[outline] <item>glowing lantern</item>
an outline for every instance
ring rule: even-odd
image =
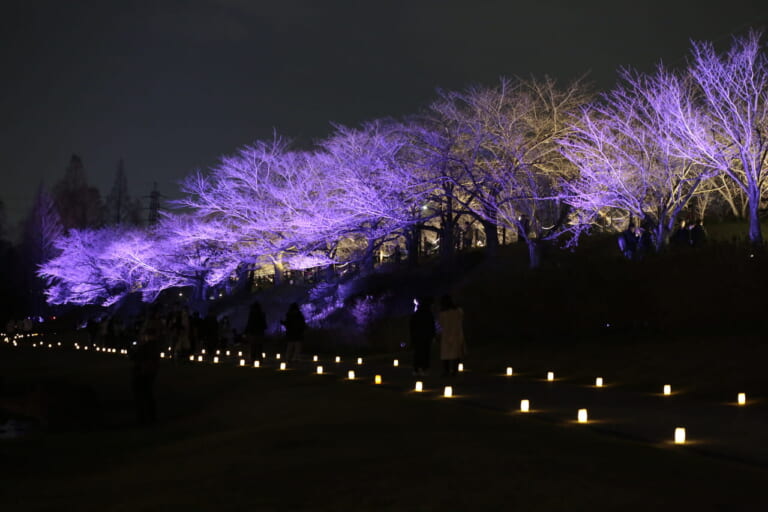
[[[453,391],[452,386],[445,386],[443,396],[447,398],[452,397],[453,395]]]
[[[52,348],[52,344],[48,344],[48,348]]]
[[[340,356],[336,356],[335,359],[335,363],[339,363],[341,362],[341,358]]]
[[[737,397],[737,401],[739,405],[745,405],[746,403],[746,394],[744,393],[738,393]]]
[[[423,382],[421,381],[416,381],[415,384],[414,391],[418,392],[422,392],[423,390]]]
[[[597,377],[595,381],[595,386],[598,387],[603,387],[603,378],[601,377]]]
[[[374,378],[374,384],[379,385],[382,383],[382,379],[381,375],[376,374]]]
[[[354,380],[355,378],[355,372],[353,370],[349,370],[348,373],[348,379],[350,380]]]
[[[202,349],[201,353],[204,355],[206,354],[206,349]]]
[[[281,362],[279,368],[279,369],[284,371],[285,369],[286,371],[286,364],[285,362]]]
[[[530,411],[530,403],[528,399],[522,399],[520,403],[520,411],[522,412],[526,412],[526,413]]]
[[[163,352],[160,353],[160,358],[165,358],[165,353]]]
[[[588,416],[587,409],[579,409],[577,415],[577,421],[580,423],[587,423],[588,420]]]
[[[511,367],[507,367],[506,370],[506,375],[508,376],[512,376],[513,374],[513,368]]]
[[[357,363],[358,365],[362,365],[363,363],[363,359],[360,357],[357,358]]]
[[[550,371],[550,372],[547,373],[547,380],[550,381],[554,381],[554,373]]]
[[[220,355],[220,350],[216,350],[216,355]]]
[[[242,351],[238,351],[238,357],[242,357]]]
[[[259,368],[260,366],[260,361],[256,360],[253,363],[253,367],[255,368]]]
[[[265,359],[266,357],[266,353],[264,352],[262,352],[262,359]]]
[[[219,363],[219,358],[218,356],[214,356],[213,361],[214,365],[215,364]]]
[[[671,395],[671,385],[667,384],[663,386],[663,394],[667,396]]]
[[[320,365],[318,365],[316,369],[316,373],[319,375],[323,373],[323,367]]]
[[[313,362],[318,362],[318,357],[319,356],[315,355],[313,357]]]
[[[225,354],[226,356],[230,356],[230,352],[228,349]]]
[[[679,427],[675,428],[674,439],[675,444],[684,444],[686,441],[686,432],[685,428]]]
[[[277,353],[275,357],[276,357],[277,360],[281,359],[281,354]]]
[[[194,355],[190,355],[189,358],[190,361],[194,362],[195,358],[195,356]],[[122,351],[121,352],[122,354]]]
[[[204,358],[201,354],[199,357],[198,355],[198,362],[203,362]]]
[[[399,361],[398,359],[394,359],[393,362],[393,367],[398,367],[399,365]]]
[[[240,359],[239,365],[242,367],[243,367],[247,364],[246,363],[245,359]]]
[[[464,371],[464,367],[463,363],[459,363],[458,366],[458,370],[459,372],[463,372]]]

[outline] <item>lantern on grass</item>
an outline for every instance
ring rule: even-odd
[[[256,360],[253,363],[253,367],[255,368],[259,368],[260,366],[260,361]]]
[[[449,398],[453,396],[453,390],[452,386],[445,386],[443,396],[447,398]]]
[[[682,427],[678,427],[675,429],[674,436],[674,443],[677,444],[684,444],[686,441],[686,429]]]
[[[195,357],[194,355],[190,355],[189,358],[189,359],[192,363],[193,361],[194,363]]]
[[[421,381],[417,381],[415,382],[414,391],[418,392],[422,392],[423,390],[423,382]]]
[[[314,355],[313,358],[313,362],[318,362],[318,355]]]
[[[355,378],[355,373],[353,370],[349,370],[347,376],[348,380],[354,380]]]
[[[213,361],[214,364],[218,364],[219,362],[219,358],[218,356],[214,356]]]
[[[323,367],[320,365],[319,364],[316,368],[316,372],[318,375],[323,374]]]
[[[285,362],[281,362],[279,366],[279,369],[282,371],[286,370],[286,364]]]
[[[464,371],[464,367],[463,363],[458,363],[458,372],[462,372]]]
[[[278,360],[282,359],[281,358],[281,354],[279,353],[277,353],[275,357]]]
[[[506,375],[508,376],[512,376],[513,374],[513,368],[511,367],[507,367],[506,370]]]
[[[239,365],[242,367],[243,367],[247,364],[246,363],[245,359],[240,359]]]
[[[393,362],[393,367],[398,367],[399,365],[399,361],[398,359],[394,359]]]
[[[201,354],[199,357],[198,355],[198,362],[203,362],[204,358]]]
[[[530,401],[527,399],[522,399],[520,403],[520,411],[526,413],[530,411]]]
[[[228,358],[230,355],[230,350],[227,350],[225,353],[225,354]]]
[[[242,357],[243,353],[242,355],[242,351],[238,351],[238,357]]]
[[[165,353],[163,352],[160,353],[160,358],[165,358]]]
[[[744,393],[738,393],[737,397],[737,401],[738,405],[745,405],[746,403],[746,394]]]
[[[201,352],[204,356],[206,353],[206,349],[202,349]]]
[[[547,380],[550,381],[554,381],[554,372],[551,372],[551,371],[547,373]]]
[[[603,387],[603,378],[601,377],[597,377],[595,381],[595,386],[598,387]]]
[[[579,409],[577,413],[577,421],[580,423],[587,423],[588,419],[588,416],[587,409]]]
[[[216,355],[220,355],[220,350],[216,350]]]
[[[671,385],[667,384],[663,386],[663,395],[667,396],[671,395]]]
[[[262,359],[266,359],[266,353],[264,352],[262,352]]]
[[[381,375],[376,374],[374,378],[374,384],[379,385],[382,383],[382,379]]]
[[[340,356],[336,356],[335,359],[335,363],[339,363],[341,362],[341,358]]]
[[[362,365],[363,363],[363,358],[359,357],[357,359],[357,363],[358,365]]]

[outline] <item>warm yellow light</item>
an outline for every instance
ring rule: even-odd
[[[530,410],[530,401],[527,399],[522,399],[520,403],[520,411],[523,412],[529,412]]]
[[[663,394],[669,396],[667,395],[671,395],[671,385],[667,384],[663,386]]]
[[[452,386],[445,386],[443,396],[446,397],[452,397],[453,395],[453,391]]]
[[[281,359],[281,354],[279,353],[277,353],[275,357],[276,357],[277,360]]]
[[[320,365],[318,365],[316,369],[316,372],[318,375],[323,373],[323,367]]]
[[[190,361],[194,362],[195,357],[194,355],[190,355],[189,358]],[[122,351],[121,352],[122,354]]]
[[[238,351],[238,357],[242,357],[243,353],[242,355],[242,351]]]
[[[220,355],[220,350],[216,350],[216,355]]]
[[[264,352],[262,352],[262,359],[266,359],[266,353]]]
[[[202,349],[201,353],[204,355],[206,354],[206,349]]]
[[[513,374],[513,368],[511,367],[507,367],[506,370],[506,375],[508,376],[512,376]]]
[[[318,361],[318,357],[319,356],[315,355],[313,357],[313,362],[317,362]]]
[[[214,365],[215,364],[219,363],[219,358],[218,356],[214,356],[213,361]]]
[[[393,365],[394,367],[398,367],[399,365],[399,361],[398,359],[394,359],[393,361]]]
[[[597,377],[595,381],[595,386],[598,387],[603,387],[603,378],[601,377]]]
[[[464,371],[464,367],[463,363],[459,363],[458,366],[458,370],[459,372],[463,372]]]
[[[285,362],[281,362],[279,366],[279,369],[282,370],[286,370],[286,364]]]
[[[587,409],[579,409],[577,415],[577,421],[580,423],[587,423],[588,420],[588,416]]]
[[[374,383],[378,385],[382,383],[382,379],[381,375],[376,374],[374,378]]]
[[[202,355],[200,356],[198,356],[198,362],[203,362],[204,358]]]
[[[165,353],[163,352],[160,353],[160,358],[165,358]]]
[[[349,380],[354,380],[355,378],[355,373],[353,370],[349,370],[348,372],[348,376],[347,376]]]
[[[242,367],[243,367],[247,364],[246,363],[245,359],[240,359],[239,365]]]
[[[738,393],[737,397],[737,401],[739,405],[745,405],[746,403],[746,394],[744,393]]]
[[[256,360],[253,363],[253,367],[255,368],[259,368],[260,366],[260,361]]]
[[[423,390],[423,382],[421,381],[416,381],[415,384],[414,391],[418,392],[422,392]]]
[[[225,354],[226,356],[230,356],[230,352],[228,349]]]
[[[674,436],[674,440],[675,444],[684,444],[686,441],[686,429],[681,427],[677,427],[675,430]]]
[[[363,363],[363,358],[359,357],[357,359],[357,363],[358,365],[362,365]]]
[[[550,371],[550,372],[547,373],[547,380],[550,381],[554,381],[554,373]]]
[[[341,362],[341,358],[340,356],[336,356],[335,359],[335,363],[339,363]]]

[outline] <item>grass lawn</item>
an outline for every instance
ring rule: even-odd
[[[0,510],[100,510],[424,510],[766,510],[768,470],[705,457],[669,445],[650,446],[603,436],[587,429],[474,408],[453,402],[338,380],[334,377],[238,368],[163,365],[157,386],[162,423],[151,429],[133,428],[128,361],[104,355],[0,348],[0,372],[9,391],[42,381],[60,403],[59,413],[66,416],[66,389],[93,389],[89,427],[72,427],[77,421],[62,422],[67,427],[0,442]]]

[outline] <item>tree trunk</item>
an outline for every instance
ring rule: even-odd
[[[759,206],[760,200],[758,191],[755,198],[755,194],[750,194],[749,199],[749,238],[751,243],[756,246],[760,246],[763,244],[763,240],[760,223],[759,214]]]
[[[409,267],[414,267],[418,264],[420,247],[421,229],[418,225],[405,231],[405,239],[407,254],[407,263]]]
[[[532,239],[528,238],[526,241],[528,249],[529,257],[529,268],[534,269],[539,267],[541,262],[541,248],[539,243],[537,239]]]
[[[486,251],[489,256],[494,256],[497,254],[499,245],[498,232],[498,226],[494,223],[487,221],[481,221],[484,230],[486,241]]]

